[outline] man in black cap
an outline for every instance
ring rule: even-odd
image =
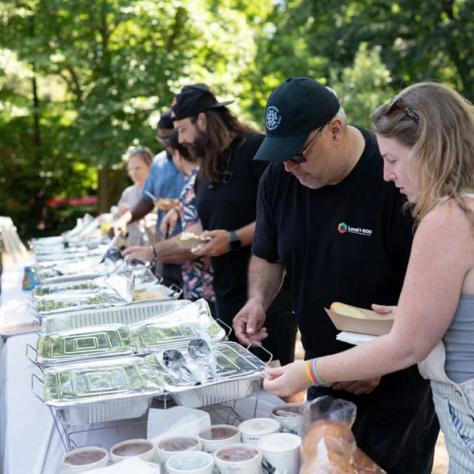
[[[263,139],[263,135],[256,133],[240,122],[226,107],[231,102],[218,102],[215,96],[205,84],[194,84],[184,87],[174,100],[173,111],[180,142],[199,158],[200,168],[196,186],[197,209],[202,227],[195,229],[197,233],[204,230],[203,237],[210,240],[195,255],[210,257],[214,274],[213,285],[215,293],[217,317],[230,325],[234,316],[247,300],[247,274],[255,225],[256,200],[258,184],[267,164],[252,160]],[[264,345],[283,363],[294,360],[294,348],[296,333],[296,324],[292,315],[289,291],[285,286],[269,312],[269,323],[272,328],[272,336]]]
[[[309,78],[289,78],[270,95],[265,112],[266,136],[254,159],[272,162],[261,179],[257,204],[257,222],[249,273],[249,300],[234,319],[235,335],[244,343],[264,339],[269,329],[265,327],[265,311],[279,287],[284,270],[288,274],[295,311],[307,359],[343,351],[350,346],[336,340],[337,331],[324,311],[334,300],[366,308],[375,302],[391,305],[397,303],[410,253],[413,224],[402,213],[403,200],[393,185],[383,181],[383,162],[374,136],[366,130],[347,124],[344,112],[334,94],[327,88]],[[311,398],[327,394],[353,401],[357,406],[357,417],[353,430],[359,447],[366,452],[390,474],[431,473],[434,447],[439,429],[432,402],[429,384],[418,375],[417,366],[407,369],[378,379],[335,384],[330,388],[312,387],[307,395]]]

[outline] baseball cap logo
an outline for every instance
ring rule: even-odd
[[[276,129],[279,125],[281,121],[281,116],[277,107],[275,106],[270,106],[266,109],[265,124],[267,130],[272,130]]]

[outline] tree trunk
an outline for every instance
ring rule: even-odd
[[[117,204],[123,190],[131,184],[127,177],[127,171],[122,168],[117,169],[103,166],[98,168],[98,209],[100,213],[108,212],[111,206]]]

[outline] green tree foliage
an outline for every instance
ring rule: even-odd
[[[97,192],[97,167],[121,167],[121,156],[131,144],[144,144],[159,152],[153,128],[160,111],[169,105],[173,96],[185,83],[202,81],[212,86],[220,98],[237,98],[232,109],[246,120],[261,126],[264,106],[270,91],[287,77],[302,75],[311,76],[333,87],[344,102],[350,121],[367,126],[371,111],[409,83],[430,79],[449,83],[472,100],[474,96],[473,54],[474,34],[474,0],[342,0],[330,2],[311,0],[262,0],[255,2],[240,0],[3,0],[0,6],[0,214],[21,213],[21,221],[36,224],[42,214],[44,197],[82,195]]]

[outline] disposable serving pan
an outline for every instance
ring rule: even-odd
[[[82,360],[94,359],[122,355],[130,355],[134,353],[135,349],[129,328],[123,325],[112,325],[106,326],[88,327],[77,330],[54,333],[45,333],[41,334],[38,343],[36,362],[41,366],[46,366]]]
[[[40,317],[58,313],[74,311],[81,311],[94,308],[98,308],[110,306],[127,304],[125,300],[112,290],[108,289],[103,289],[99,291],[83,292],[67,292],[50,295],[34,299],[31,303],[31,309],[34,314]]]
[[[195,408],[229,401],[247,397],[257,392],[260,388],[266,364],[245,348],[234,342],[225,341],[219,343],[211,344],[211,349],[215,356],[216,364],[215,374],[209,375],[208,379],[198,385],[180,380],[164,366],[163,359],[164,350],[146,357],[147,363],[157,372],[162,374],[165,390],[171,394],[177,404]],[[190,372],[194,371],[192,356],[188,354],[186,345],[181,345],[176,348],[181,351],[187,361]]]
[[[163,393],[163,387],[157,373],[153,373],[142,359],[135,357],[125,357],[84,363],[68,364],[63,366],[45,369],[43,380],[44,388],[43,393],[44,403],[58,411],[68,425],[82,425],[133,418],[137,418],[144,415],[150,406],[153,397]]]
[[[41,319],[42,325],[42,332],[46,333],[73,330],[77,330],[84,327],[100,326],[118,324],[128,325],[146,320],[153,317],[159,317],[170,312],[190,304],[190,300],[169,300],[167,301],[153,301],[141,302],[120,306],[104,308],[99,308],[77,312],[66,312],[44,317]]]
[[[88,293],[92,291],[99,291],[109,287],[108,283],[109,281],[107,277],[99,277],[94,279],[66,281],[55,283],[39,284],[32,292],[32,296],[33,300],[66,292],[83,293]],[[136,289],[147,288],[153,285],[158,285],[161,281],[147,267],[141,267],[120,273],[124,278],[133,276]],[[167,296],[175,296],[173,288],[160,285],[158,288],[166,289]]]
[[[130,327],[132,331],[138,354],[147,354],[153,352],[158,351],[162,348],[184,343],[193,339],[200,338],[204,338],[214,342],[223,340],[226,336],[226,332],[217,322],[213,317],[208,304],[203,298],[185,306],[164,317],[152,318],[145,322],[139,323]]]
[[[31,294],[33,299],[34,300],[48,296],[65,292],[69,292],[82,293],[87,292],[96,291],[102,288],[95,280],[87,280],[85,281],[69,282],[54,284],[40,285],[34,288]]]

